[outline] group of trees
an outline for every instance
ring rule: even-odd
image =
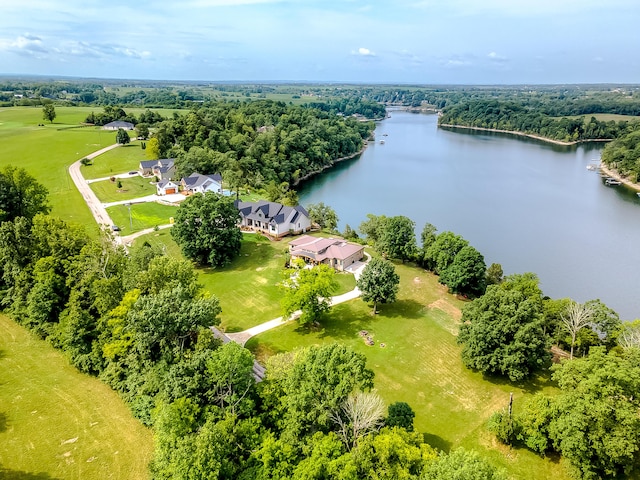
[[[152,125],[156,125],[166,119],[158,112],[147,109],[138,116],[132,113],[128,113],[121,107],[113,105],[105,105],[102,112],[92,112],[86,117],[85,122],[91,124],[101,126],[114,121],[124,121],[129,122],[137,126],[139,124],[143,124],[147,126]]]
[[[272,184],[278,189],[283,182],[292,187],[300,179],[332,164],[336,159],[358,153],[374,128],[373,122],[360,122],[354,119],[308,107],[288,106],[281,102],[261,100],[249,102],[218,102],[194,108],[188,113],[163,122],[156,127],[153,138],[157,138],[160,156],[175,158],[178,176],[187,176],[196,171],[204,174],[221,173],[231,188],[236,189],[246,185],[256,188],[264,188]]]
[[[499,439],[508,444],[524,446],[542,455],[557,452],[569,460],[576,477],[585,479],[616,478],[629,474],[640,465],[640,397],[640,350],[636,347],[606,353],[605,347],[593,347],[588,356],[554,365],[552,378],[559,385],[560,393],[553,396],[538,394],[530,399],[511,417],[507,411],[496,412],[491,419],[490,426]]]
[[[219,322],[220,305],[217,298],[203,291],[191,262],[169,258],[146,243],[126,254],[108,235],[93,240],[82,229],[46,215],[46,203],[35,210],[21,207],[8,211],[0,226],[0,279],[3,307],[19,322],[64,351],[79,370],[96,375],[121,394],[135,416],[154,429],[156,448],[150,470],[157,479],[309,479],[316,478],[443,479],[471,470],[481,471],[478,479],[501,479],[505,476],[472,453],[460,450],[440,455],[424,442],[422,434],[412,432],[414,413],[407,404],[396,403],[387,408],[373,389],[373,372],[367,368],[365,356],[339,344],[309,347],[270,358],[265,379],[258,385],[254,373],[252,353],[233,342],[223,345],[209,329]]]
[[[628,176],[633,182],[640,182],[640,125],[638,128],[630,133],[621,137],[606,145],[602,152],[601,158],[603,163],[619,172],[622,176]]]
[[[555,140],[566,141],[573,141],[595,139],[612,139],[620,137],[632,131],[637,127],[637,123],[625,121],[600,121],[591,115],[588,120],[584,117],[571,117],[555,118],[542,110],[532,108],[525,104],[510,100],[481,99],[464,101],[444,108],[438,124],[444,124],[514,131],[538,135]]]
[[[415,235],[415,223],[407,217],[401,216],[387,217],[368,214],[367,220],[361,223],[359,230],[372,245],[383,255],[403,261],[414,261],[421,266],[439,275],[439,281],[448,287],[452,292],[468,295],[481,295],[485,291],[488,271],[482,255],[463,238],[451,232],[443,232],[437,235],[437,229],[427,222],[421,234],[422,247],[418,248]],[[494,269],[500,266],[493,266]],[[353,236],[350,232],[348,236]]]

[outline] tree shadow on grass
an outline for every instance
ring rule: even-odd
[[[45,472],[35,473],[20,471],[13,470],[0,466],[0,480],[60,480],[56,477],[54,477]]]
[[[527,380],[516,382],[511,381],[508,377],[492,374],[483,374],[483,379],[486,381],[495,385],[504,386],[512,386],[514,390],[518,389],[529,394],[537,393],[546,388],[553,387],[557,387],[557,383],[551,379],[551,375],[549,371],[538,371],[529,378]]]
[[[452,443],[446,440],[441,437],[434,434],[427,433],[423,433],[423,441],[429,445],[437,450],[442,451],[446,453],[449,453],[452,446]]]
[[[6,413],[2,412],[0,412],[0,433],[2,433],[6,431],[7,429],[8,418]]]
[[[407,299],[403,300],[400,300],[390,304],[383,304],[378,306],[379,315],[384,315],[385,317],[398,318],[398,317],[410,319],[416,319],[423,316],[426,308],[424,304],[411,299]]]

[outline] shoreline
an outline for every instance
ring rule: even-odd
[[[305,181],[322,172],[333,167],[337,163],[347,160],[352,159],[360,155],[365,151],[368,146],[369,141],[364,141],[361,149],[357,152],[353,154],[335,159],[332,163],[326,165],[320,169],[309,173],[304,176],[297,179],[293,184],[294,187],[297,187],[301,182]]]
[[[609,169],[608,167],[601,163],[600,166],[600,170],[609,176],[621,182],[626,186],[640,193],[640,184],[631,182],[630,180],[626,178],[621,176],[617,171]]]
[[[612,139],[589,139],[573,141],[569,142],[557,140],[533,134],[529,134],[517,131],[479,127],[448,124],[438,124],[438,128],[443,127],[457,129],[466,129],[478,131],[484,131],[498,133],[503,133],[530,138],[546,142],[564,146],[569,146],[576,145],[580,143],[597,142],[610,142]]]

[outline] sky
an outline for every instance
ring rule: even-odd
[[[24,74],[133,79],[266,82],[271,81],[430,84],[546,84],[569,83],[640,83],[640,2],[636,0],[286,0],[106,0],[0,0],[0,74]]]

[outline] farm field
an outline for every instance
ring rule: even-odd
[[[149,479],[147,466],[150,460],[153,448],[151,431],[132,417],[128,408],[114,391],[97,379],[80,373],[70,365],[64,355],[5,316],[0,316],[0,479],[58,479],[62,480]]]

